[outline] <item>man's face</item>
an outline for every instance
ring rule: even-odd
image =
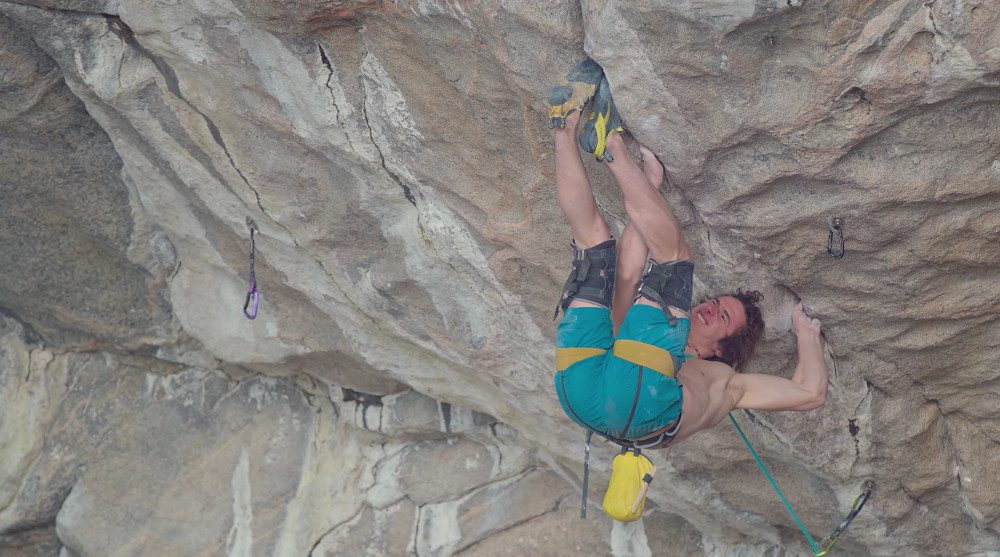
[[[729,296],[724,296],[711,299],[694,307],[691,312],[691,331],[689,337],[689,345],[693,348],[700,358],[707,358],[720,355],[719,341],[737,332],[747,325],[746,314],[742,303],[736,298]]]

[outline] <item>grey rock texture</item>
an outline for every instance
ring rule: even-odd
[[[742,0],[556,2],[423,0],[291,1],[0,1],[0,321],[0,553],[53,555],[186,554],[264,555],[581,553],[598,555],[803,554],[807,547],[734,434],[723,426],[655,457],[660,473],[644,521],[627,526],[575,519],[582,435],[562,413],[551,389],[552,309],[567,268],[568,235],[553,194],[553,163],[543,98],[550,83],[587,53],[603,65],[628,127],[666,163],[669,185],[664,189],[698,255],[699,294],[749,287],[765,292],[769,340],[751,370],[790,375],[794,360],[787,315],[797,296],[825,323],[831,384],[827,405],[808,414],[742,414],[740,419],[815,536],[832,530],[866,478],[878,481],[878,494],[837,547],[843,554],[987,554],[1000,548],[998,344],[1000,193],[1000,6],[986,0]],[[258,319],[243,319],[250,219],[257,226],[255,271],[262,295]],[[590,165],[597,198],[616,228],[625,213],[607,170]],[[612,447],[599,443],[592,456],[591,502],[600,501]],[[829,221],[843,217],[847,253],[836,261],[825,254]]]
[[[528,524],[575,496],[572,486],[537,464],[530,446],[519,434],[492,419],[483,425],[469,423],[462,434],[445,427],[425,429],[402,439],[356,426],[351,413],[354,400],[345,400],[337,389],[326,396],[308,392],[291,381],[256,375],[240,381],[218,370],[178,367],[165,374],[143,370],[136,361],[109,354],[53,353],[24,339],[24,330],[5,318],[0,339],[1,454],[0,483],[0,553],[16,555],[195,555],[323,555],[369,551],[378,554],[441,554],[482,541],[512,525]]]
[[[60,69],[33,42],[30,35],[0,15],[0,55],[3,67],[3,102],[0,111],[0,149],[4,153],[0,167],[3,184],[0,194],[3,218],[2,240],[5,248],[0,252],[0,286],[5,308],[27,320],[48,339],[61,344],[75,342],[87,348],[102,346],[136,346],[152,335],[169,319],[169,302],[160,293],[165,286],[163,274],[170,271],[130,260],[130,244],[136,231],[128,188],[121,177],[122,163],[107,136],[63,82]]]

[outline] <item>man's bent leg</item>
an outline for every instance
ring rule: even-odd
[[[640,236],[633,225],[629,223],[625,228],[618,243],[618,255],[611,317],[616,335],[632,304],[648,257],[648,251]]]
[[[608,150],[612,152],[615,161],[607,164],[623,192],[626,211],[646,246],[653,260],[659,263],[692,258],[691,251],[671,210],[659,192],[650,184],[643,171],[627,154],[623,140],[619,134],[611,134],[608,139]]]
[[[576,133],[580,115],[579,109],[568,116],[565,128],[554,128],[553,135],[556,152],[556,187],[561,209],[571,227],[574,240],[574,256],[573,269],[564,289],[560,303],[562,310],[578,307],[601,307],[610,308],[615,274],[615,243],[606,222],[600,214],[576,142]]]
[[[561,405],[568,416],[581,427],[605,431],[608,424],[604,409],[604,374],[606,357],[613,345],[612,326],[608,309],[597,307],[573,307],[566,310],[557,330],[554,385]]]
[[[611,315],[615,328],[616,335],[636,296],[636,292],[649,255],[648,250],[634,226],[630,224],[625,227],[618,244],[618,257],[617,272],[614,294],[614,302]],[[664,170],[662,165],[652,152],[640,145],[640,151],[642,155],[642,171],[648,182],[658,191],[663,183],[664,175]]]
[[[571,228],[576,245],[581,249],[586,249],[601,243],[611,238],[610,230],[598,210],[576,141],[577,126],[580,118],[580,111],[576,111],[566,118],[566,127],[553,129],[556,157],[556,182],[557,196],[563,213]]]
[[[626,210],[633,224],[649,251],[650,261],[644,272],[639,289],[640,296],[634,303],[659,307],[672,318],[684,317],[690,309],[690,295],[687,302],[682,302],[684,289],[690,292],[690,270],[683,266],[680,274],[673,273],[673,262],[684,262],[693,269],[692,254],[675,217],[658,190],[654,189],[646,174],[626,153],[624,141],[618,133],[608,137],[608,149],[615,156],[614,161],[608,165],[624,194]],[[669,296],[664,293],[664,287],[677,292],[681,296]],[[643,156],[654,156],[648,150],[644,149]]]

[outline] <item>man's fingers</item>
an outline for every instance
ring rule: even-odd
[[[807,317],[810,317],[811,308],[805,305],[800,300],[795,306],[795,311],[800,312]]]
[[[806,327],[818,331],[822,331],[822,323],[819,319],[811,317],[808,313],[807,309],[801,301],[796,303],[793,310],[792,319],[793,330],[797,327]]]

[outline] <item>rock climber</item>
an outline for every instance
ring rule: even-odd
[[[800,302],[792,310],[791,323],[798,340],[798,363],[790,379],[763,374],[741,373],[765,331],[757,292],[739,290],[731,294],[713,297],[692,308],[694,257],[675,216],[659,191],[665,168],[648,148],[641,146],[639,163],[628,154],[623,123],[612,99],[608,82],[599,64],[588,58],[573,68],[562,83],[552,88],[549,100],[556,156],[556,189],[560,206],[573,234],[574,265],[559,304],[564,313],[557,332],[555,385],[561,406],[574,422],[614,441],[638,448],[664,448],[718,423],[735,408],[771,411],[807,411],[824,404],[828,380],[820,336],[820,322],[807,316]],[[596,204],[577,143],[605,163],[622,191],[629,220],[616,243]],[[589,104],[592,113],[578,131],[583,110]]]

